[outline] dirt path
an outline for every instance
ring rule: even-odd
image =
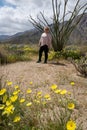
[[[23,89],[23,93],[29,86],[31,81],[33,82],[32,87],[32,88],[42,90],[44,92],[48,92],[48,87],[53,84],[56,84],[60,87],[58,88],[62,88],[73,91],[71,89],[70,82],[73,81],[75,82],[75,94],[76,98],[79,102],[79,107],[80,105],[79,111],[81,115],[81,118],[84,122],[84,130],[87,130],[87,96],[87,79],[82,77],[78,75],[78,73],[75,69],[73,65],[67,61],[62,61],[56,64],[56,63],[49,62],[48,64],[38,63],[37,63],[34,61],[31,61],[27,62],[18,62],[13,64],[9,64],[4,66],[0,66],[0,75],[3,75],[6,80],[9,80],[13,82],[14,84],[18,84],[18,82],[21,86],[22,91]]]

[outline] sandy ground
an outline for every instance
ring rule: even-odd
[[[73,81],[75,82],[74,91],[75,91],[75,95],[76,101],[77,99],[79,103],[79,107],[78,111],[80,115],[80,119],[84,122],[83,125],[83,130],[87,130],[87,78],[85,78],[81,77],[72,64],[67,61],[61,61],[58,63],[52,62],[48,62],[48,64],[38,63],[35,62],[37,61],[31,61],[27,62],[19,62],[2,66],[0,66],[0,75],[4,75],[3,76],[5,80],[9,80],[13,82],[15,84],[20,84],[21,88],[23,91],[24,92],[29,86],[31,81],[33,82],[32,87],[34,89],[38,89],[43,91],[44,92],[48,92],[48,90],[49,86],[53,84],[57,84],[59,88],[63,88],[69,90],[69,91],[71,90],[72,92],[72,86],[71,88],[70,82]]]

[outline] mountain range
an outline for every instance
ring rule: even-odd
[[[37,30],[35,28],[33,29],[22,32],[16,33],[16,34],[11,36],[7,35],[0,35],[0,43],[4,43],[19,44],[26,44],[33,43],[31,44],[36,43],[38,43],[39,37],[40,39],[41,32]],[[68,41],[69,44],[83,44],[87,45],[87,13],[85,13],[82,18],[78,25],[77,26],[71,34]],[[75,19],[77,20],[79,16]]]

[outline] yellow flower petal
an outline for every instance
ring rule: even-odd
[[[72,110],[72,109],[76,108],[75,107],[74,103],[68,103],[68,109]]]
[[[11,102],[15,102],[18,98],[18,96],[16,95],[10,97]]]
[[[40,91],[36,93],[38,94],[36,95],[41,95],[43,93]]]
[[[15,91],[14,90],[13,95],[17,95],[20,91],[19,89]]]
[[[67,93],[67,90],[61,90],[60,94],[63,95]]]
[[[4,95],[2,94],[6,93],[6,89],[4,88],[0,90],[0,95]]]
[[[58,94],[62,91],[59,89],[58,89],[54,91],[57,95]]]
[[[5,107],[3,113],[2,111],[2,115],[8,114],[7,115],[13,114],[14,110],[15,109],[13,105],[8,105],[10,106]]]
[[[25,105],[27,106],[31,106],[32,104],[32,102],[30,102]]]
[[[73,86],[75,85],[75,82],[72,81],[70,84]]]
[[[0,110],[4,109],[5,105],[1,104],[0,105]]]
[[[38,104],[40,104],[40,101],[35,99],[34,102]]]
[[[57,85],[55,84],[51,86],[52,91],[53,90],[57,89]]]
[[[18,89],[20,87],[17,85],[13,87],[16,89]]]
[[[48,103],[45,101],[43,101],[42,104],[45,105]]]
[[[15,123],[20,121],[21,119],[21,117],[20,116],[16,116],[13,121]]]
[[[26,102],[25,101],[25,99],[23,97],[21,100],[20,98],[20,103]]]
[[[30,84],[31,85],[34,83],[31,81]]]
[[[68,130],[75,130],[76,128],[76,123],[74,121],[70,120],[71,121],[68,121],[66,125],[67,129]]]
[[[29,94],[33,91],[30,89],[28,89],[27,92]]]
[[[7,101],[6,102],[6,106],[7,106],[11,105],[11,101],[9,100]]]
[[[51,98],[49,94],[47,94],[43,97],[47,100],[51,100]]]
[[[7,85],[10,86],[12,85],[12,82],[11,81],[7,81]]]

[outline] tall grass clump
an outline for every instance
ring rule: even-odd
[[[32,88],[31,85],[25,90],[24,95],[19,85],[15,85],[10,81],[6,81],[6,85],[0,90],[0,101],[1,99],[0,106],[0,129],[9,130],[9,129],[14,130],[81,130],[81,126],[79,129],[79,124],[77,123],[78,115],[75,114],[75,111],[77,103],[73,96],[73,93],[68,91],[65,89],[61,89],[55,84],[51,85],[49,88],[49,93],[44,93],[41,91],[30,89]],[[73,87],[74,82],[71,84]]]

